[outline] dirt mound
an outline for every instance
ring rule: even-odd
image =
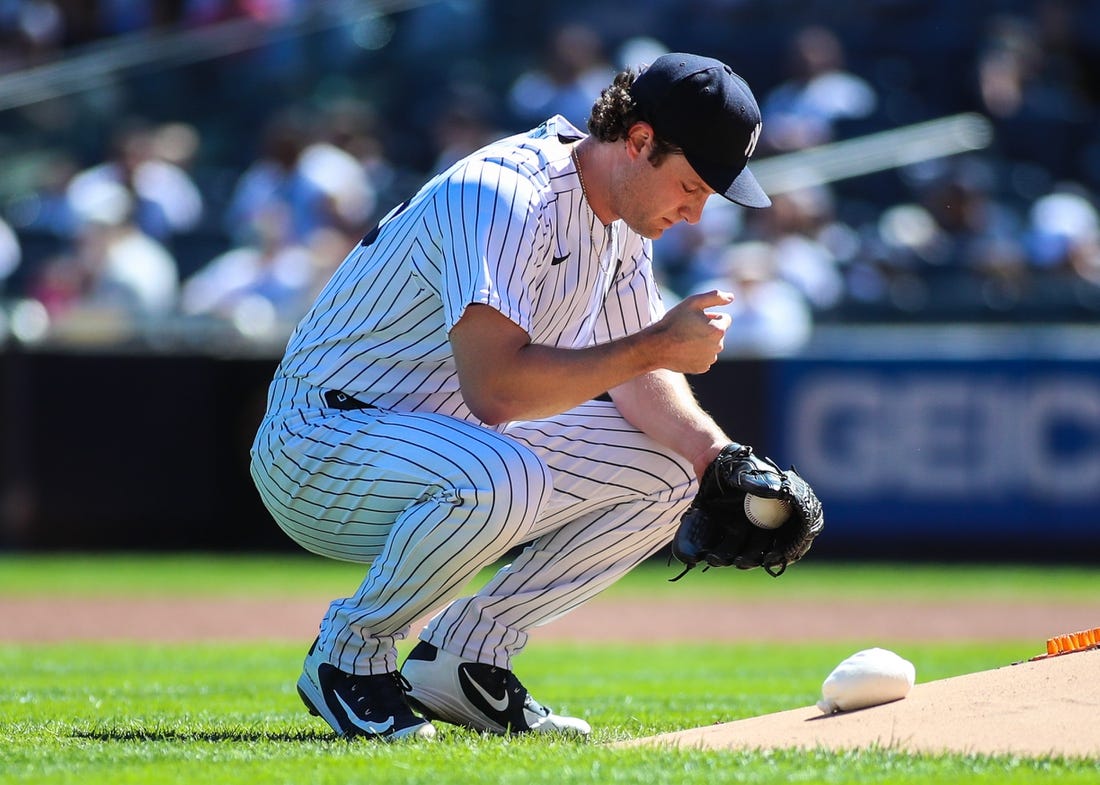
[[[1094,721],[1100,710],[1100,651],[1091,650],[1001,667],[997,669],[915,685],[905,699],[861,710],[824,715],[814,706],[631,741],[622,746],[659,745],[713,749],[825,748],[834,750],[874,748],[936,753],[943,752],[1099,758],[1100,738]]]

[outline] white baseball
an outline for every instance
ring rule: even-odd
[[[744,504],[745,513],[750,522],[759,528],[768,529],[775,529],[782,525],[789,517],[790,510],[788,502],[783,500],[759,497],[751,494],[746,494]]]

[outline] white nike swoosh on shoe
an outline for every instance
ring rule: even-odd
[[[482,697],[487,702],[490,707],[499,712],[504,712],[508,709],[509,703],[509,699],[507,693],[501,698],[496,698],[492,696],[474,679],[469,674],[466,670],[459,670],[462,675]]]
[[[392,715],[385,721],[380,723],[376,723],[363,720],[345,703],[340,695],[337,692],[335,695],[336,699],[345,712],[350,722],[358,728],[370,734],[383,734],[393,729],[394,725],[394,718]]]

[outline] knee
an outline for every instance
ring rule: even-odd
[[[510,455],[502,455],[498,460],[482,462],[482,472],[476,488],[457,491],[462,496],[470,495],[477,517],[492,540],[506,549],[526,539],[546,504],[552,490],[551,473],[544,463],[528,450],[522,449]]]

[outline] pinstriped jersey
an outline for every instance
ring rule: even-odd
[[[476,421],[462,400],[448,333],[471,303],[492,306],[528,333],[533,343],[577,349],[633,333],[661,317],[664,311],[652,273],[652,244],[618,220],[604,227],[586,202],[569,146],[584,135],[559,115],[529,132],[493,142],[432,179],[411,199],[391,211],[343,261],[291,337],[276,376],[301,381],[315,388],[338,390],[379,408],[438,412]]]

